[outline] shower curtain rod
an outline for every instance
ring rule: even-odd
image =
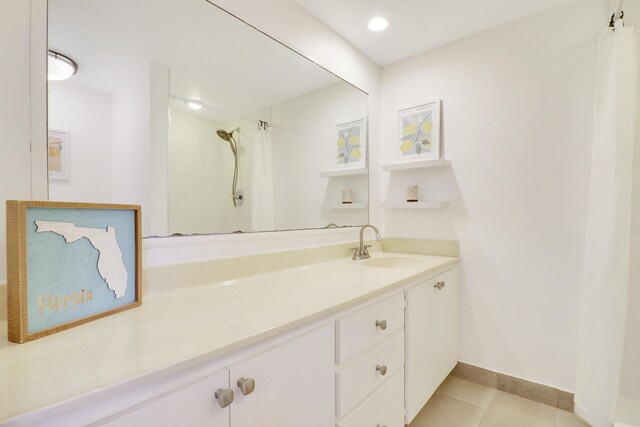
[[[267,129],[271,126],[267,121],[261,120],[257,120],[253,118],[249,118],[244,116],[219,110],[207,104],[200,101],[196,101],[189,99],[173,94],[171,94],[170,97],[176,100],[181,101],[187,104],[191,102],[195,102],[205,108],[212,111],[229,116],[240,119],[256,122],[259,129]]]

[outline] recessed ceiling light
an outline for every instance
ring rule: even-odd
[[[200,102],[196,101],[187,101],[187,106],[194,110],[198,110],[202,108],[203,106],[204,105]]]
[[[56,81],[65,80],[77,73],[78,65],[70,58],[55,51],[49,50],[48,53],[48,80],[52,80]]]
[[[376,31],[374,32],[385,30],[388,26],[388,22],[385,18],[381,17],[376,17],[372,19],[371,19],[368,24],[368,28],[372,31]]]

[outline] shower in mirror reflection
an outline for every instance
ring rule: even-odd
[[[232,200],[234,207],[241,206],[244,200],[244,196],[242,191],[237,189],[238,171],[239,167],[238,156],[238,149],[237,142],[234,137],[233,134],[242,130],[238,127],[229,132],[218,128],[217,132],[216,132],[219,138],[229,143],[232,152],[234,156],[234,171],[232,183],[232,190],[231,194]]]
[[[252,148],[252,165],[251,182],[252,198],[251,225],[253,230],[269,230],[275,228],[274,211],[274,202],[273,151],[271,135],[271,127],[268,122],[260,120],[257,127],[254,132]]]

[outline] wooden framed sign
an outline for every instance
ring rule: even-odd
[[[141,211],[138,205],[127,205],[10,200],[6,202],[7,214],[8,310],[8,336],[10,341],[21,343],[35,339],[141,305]]]

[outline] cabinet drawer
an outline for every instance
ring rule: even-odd
[[[402,369],[368,399],[356,408],[354,412],[343,420],[338,422],[338,427],[372,427],[376,426],[395,427],[404,427],[404,402],[403,398],[404,384],[404,371]]]
[[[404,368],[404,335],[403,330],[399,330],[391,337],[365,353],[336,373],[337,389],[337,410],[338,416],[342,416],[352,409],[355,405],[396,373]]]
[[[337,358],[337,363],[342,364],[383,338],[391,335],[395,331],[402,328],[404,324],[404,296],[402,292],[398,292],[397,294],[374,304],[370,305],[347,316],[337,320],[338,345]],[[376,322],[381,322],[378,327]],[[382,325],[386,322],[386,328]]]

